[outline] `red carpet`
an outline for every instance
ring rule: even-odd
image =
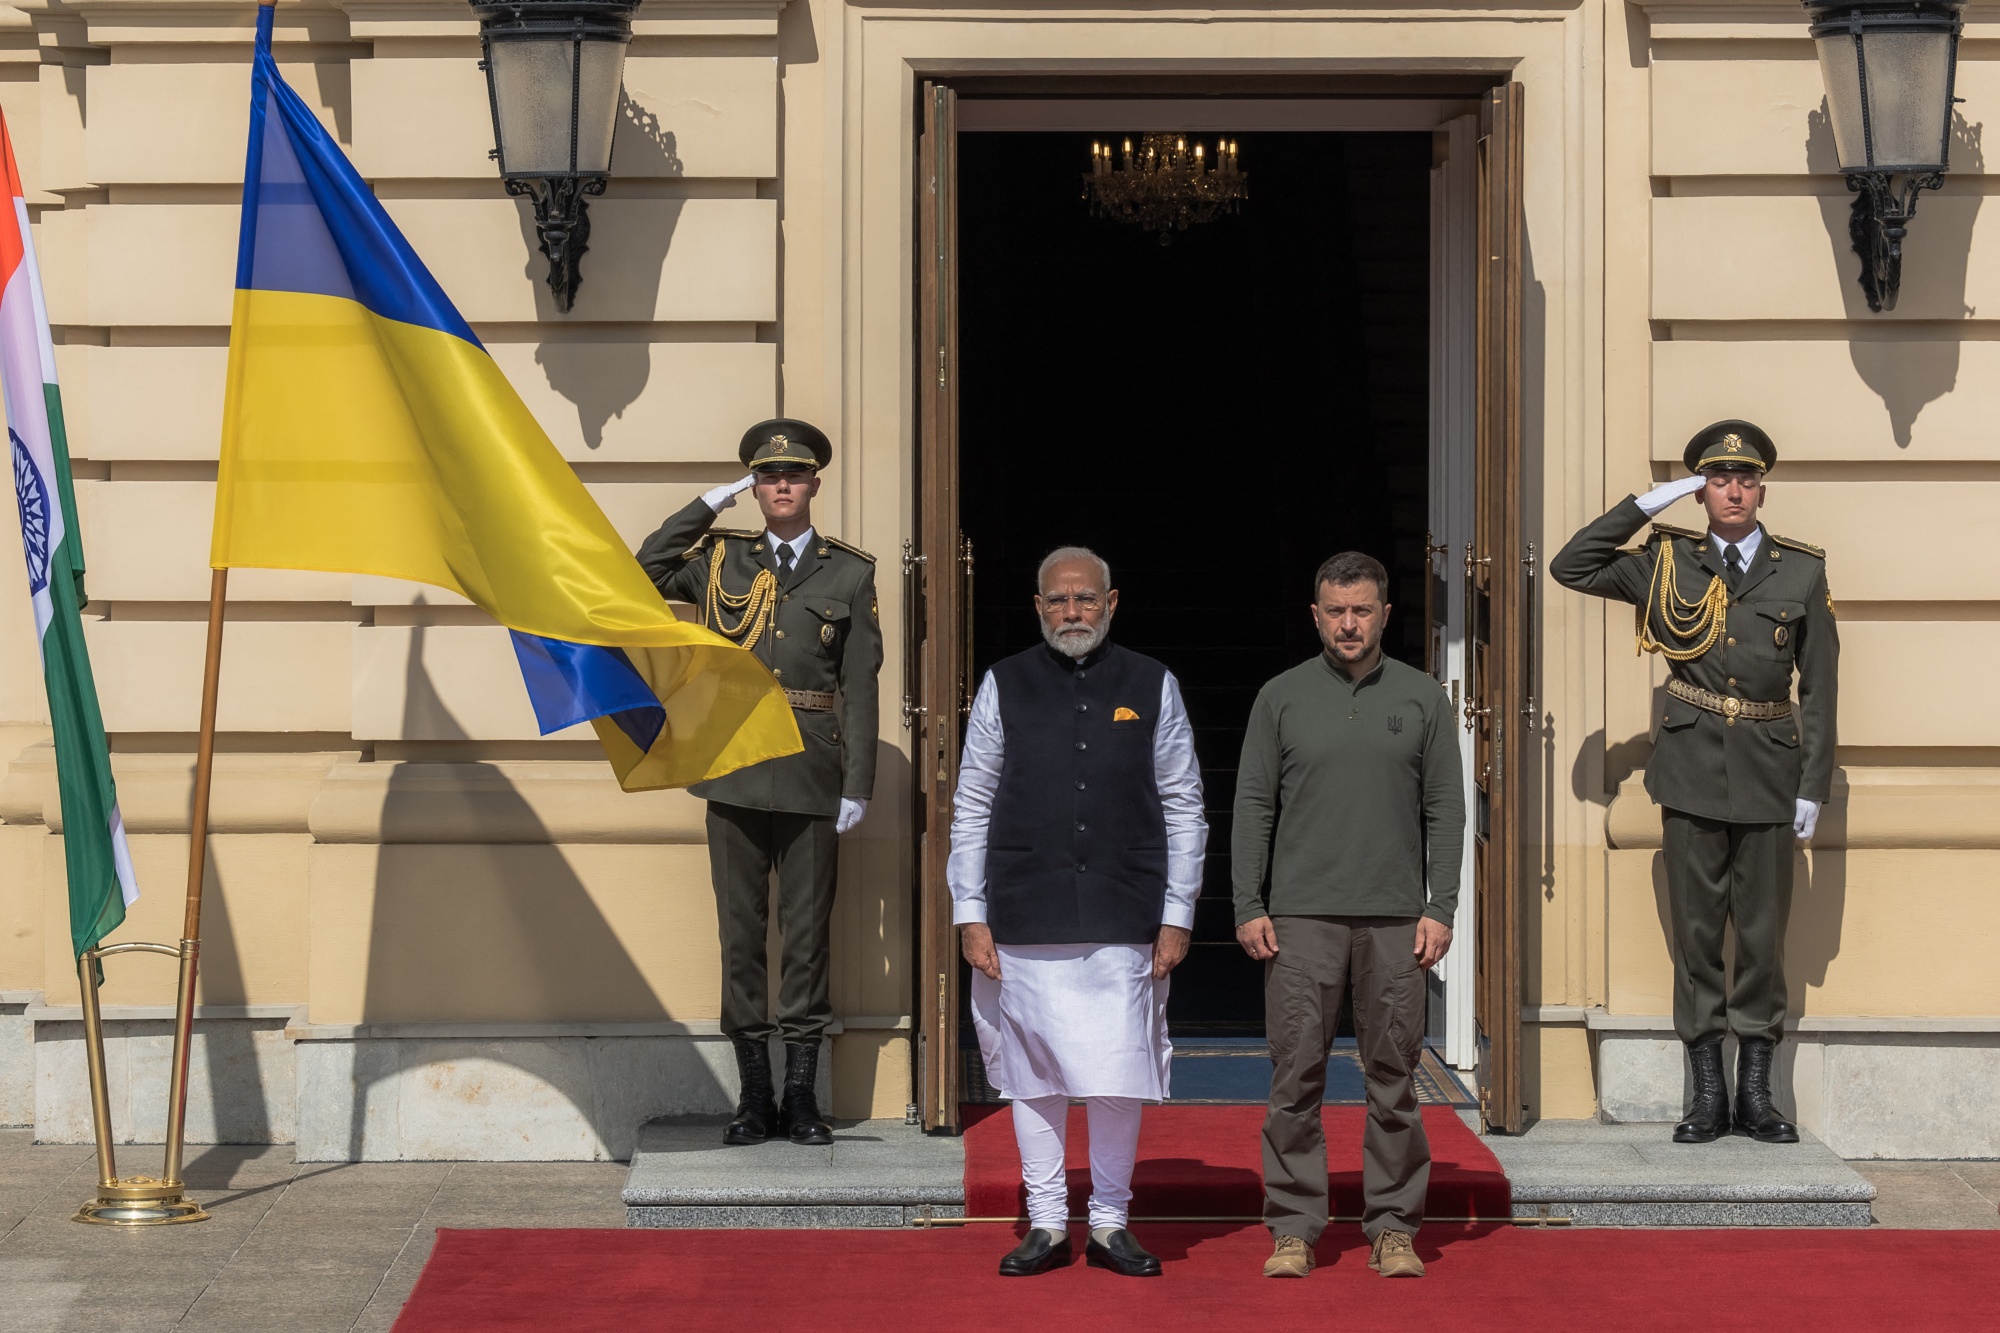
[[[1262,1214],[1261,1105],[1171,1105],[1145,1108],[1131,1213],[1136,1218],[1255,1218]],[[1433,1159],[1426,1210],[1430,1217],[1498,1219],[1511,1215],[1511,1196],[1507,1180],[1494,1156],[1448,1107],[1424,1107],[1424,1121]],[[966,1215],[983,1218],[1024,1218],[1025,1206],[1011,1116],[1007,1107],[967,1106],[965,1110]],[[1333,1216],[1361,1216],[1361,1145],[1365,1107],[1332,1105],[1324,1108]],[[1072,1216],[1083,1216],[1089,1189],[1086,1112],[1072,1106],[1066,1145]]]
[[[1000,1279],[994,1265],[1015,1240],[1015,1228],[998,1224],[926,1231],[444,1231],[396,1327],[397,1333],[755,1329],[872,1333],[893,1328],[1201,1331],[1318,1329],[1471,1330],[1813,1330],[1967,1330],[2000,1328],[2000,1231],[1668,1231],[1426,1227],[1416,1245],[1431,1274],[1423,1280],[1388,1281],[1368,1271],[1358,1226],[1336,1226],[1319,1246],[1321,1268],[1304,1281],[1267,1281],[1258,1274],[1270,1242],[1260,1226],[1153,1225],[1136,1231],[1166,1263],[1160,1280],[1125,1279],[1081,1264],[1032,1279]]]

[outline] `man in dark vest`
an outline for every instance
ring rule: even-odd
[[[833,1142],[814,1095],[819,1049],[832,1017],[829,983],[829,925],[836,884],[838,838],[861,822],[874,784],[881,640],[872,556],[815,530],[810,507],[832,448],[824,433],[802,421],[778,418],[749,428],[738,449],[750,475],[706,493],[667,520],[642,546],[637,557],[665,598],[699,607],[703,624],[754,652],[784,687],[804,742],[804,752],[759,763],[689,789],[708,802],[707,832],[722,951],[722,1027],[734,1045],[741,1082],[737,1112],[724,1131],[725,1143],[754,1145],[775,1134],[813,1146]],[[782,971],[775,1023],[769,1010],[766,950],[771,872],[777,869]],[[716,528],[716,520],[742,490],[752,489],[767,526],[760,532]],[[787,1052],[782,1099],[775,1099],[768,1040],[781,1034]]]
[[[983,679],[970,717],[955,805],[948,876],[965,957],[974,969],[971,1006],[990,1083],[1012,1103],[1031,1226],[1026,1239],[999,1263],[1002,1276],[1027,1276],[1065,1265],[1071,1260],[1064,1160],[1069,1099],[1084,1099],[1088,1110],[1091,1170],[1089,1262],[1128,1276],[1159,1276],[1161,1264],[1126,1230],[1142,1104],[1167,1097],[1171,1050],[1166,1031],[1167,975],[1187,954],[1208,833],[1192,732],[1176,681],[1161,663],[1106,642],[1118,601],[1107,564],[1088,549],[1066,546],[1044,558],[1035,599],[1046,644],[1002,660]]]
[[[1769,1085],[1789,999],[1782,953],[1792,894],[1796,843],[1811,839],[1835,769],[1838,632],[1821,549],[1766,530],[1758,519],[1778,453],[1768,434],[1748,421],[1725,419],[1695,434],[1683,453],[1689,476],[1629,497],[1575,535],[1551,563],[1550,573],[1567,588],[1636,605],[1638,646],[1666,657],[1669,677],[1645,785],[1662,810],[1664,863],[1675,962],[1674,1021],[1692,1067],[1693,1105],[1674,1131],[1675,1142],[1708,1143],[1736,1128],[1760,1142],[1796,1143],[1798,1130],[1775,1106]],[[1654,517],[1690,493],[1699,496],[1708,519],[1706,533],[1664,525]],[[1722,1042],[1731,1032],[1739,1039],[1734,1114],[1724,1088]],[[1734,928],[1734,980],[1725,981],[1724,939]],[[1634,550],[1619,549],[1651,521],[1651,534]]]

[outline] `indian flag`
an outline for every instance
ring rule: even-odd
[[[0,217],[0,374],[15,488],[58,767],[73,947],[78,955],[97,944],[123,920],[138,891],[116,797],[105,734],[80,618],[84,567],[50,331],[22,183],[4,116],[0,113],[0,140],[9,206]]]

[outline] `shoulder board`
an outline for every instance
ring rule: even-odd
[[[861,558],[873,564],[877,558],[866,551],[835,538],[822,535],[821,539],[825,544],[839,549]]]
[[[1701,541],[1705,534],[1688,529],[1670,525],[1656,523],[1652,527],[1652,535],[1656,537],[1663,536],[1681,537],[1692,540]]]
[[[705,549],[710,539],[729,537],[745,539],[754,539],[760,535],[756,532],[745,530],[723,529],[710,529],[697,539],[683,554],[683,559],[690,559]]]
[[[1823,560],[1826,556],[1823,549],[1803,541],[1770,533],[1770,539],[1779,545],[1789,548],[1805,552]]]

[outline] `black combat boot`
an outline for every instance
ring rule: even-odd
[[[1692,1071],[1693,1091],[1692,1106],[1684,1119],[1674,1127],[1673,1141],[1679,1143],[1709,1143],[1728,1133],[1731,1127],[1728,1099],[1724,1083],[1720,1040],[1689,1046],[1688,1055]]]
[[[792,1143],[804,1145],[830,1145],[833,1141],[830,1125],[820,1116],[815,1094],[818,1042],[788,1043],[785,1082],[778,1122],[779,1131],[788,1135]]]
[[[1776,1043],[1769,1039],[1740,1039],[1736,1086],[1735,1115],[1737,1127],[1757,1141],[1769,1143],[1795,1143],[1799,1141],[1797,1127],[1781,1117],[1771,1101],[1770,1080],[1774,1060]]]
[[[774,1097],[768,1044],[763,1040],[734,1039],[733,1045],[739,1071],[741,1089],[735,1117],[725,1127],[724,1144],[739,1146],[760,1143],[772,1136],[779,1124],[779,1112]]]

